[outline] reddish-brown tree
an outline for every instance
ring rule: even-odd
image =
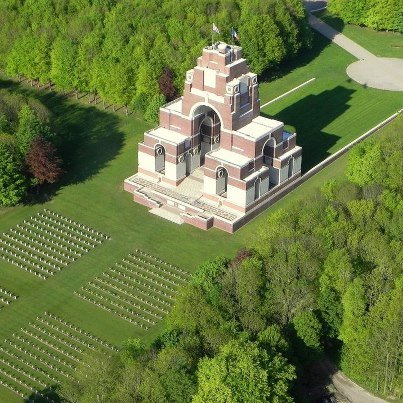
[[[163,71],[158,81],[160,90],[161,92],[165,97],[167,101],[171,101],[175,98],[176,92],[174,85],[174,76],[173,72],[170,68],[166,67]]]
[[[29,171],[41,185],[45,182],[52,183],[56,182],[59,178],[62,172],[61,165],[62,161],[56,154],[56,149],[51,143],[47,141],[41,136],[37,136],[31,143],[26,159],[27,166]]]

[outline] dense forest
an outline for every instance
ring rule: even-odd
[[[0,206],[12,206],[24,200],[29,190],[38,190],[39,186],[45,183],[53,183],[57,181],[62,173],[62,162],[54,145],[55,137],[50,128],[50,113],[44,105],[38,100],[2,89],[0,93]]]
[[[329,0],[328,10],[332,13],[338,16],[347,23],[366,26],[378,30],[385,30],[403,32],[403,2],[400,0]]]
[[[403,184],[401,178],[403,155],[403,120],[401,116],[380,136],[361,144],[351,151],[344,179],[327,182],[318,193],[288,209],[271,214],[247,249],[242,250],[231,260],[221,257],[202,265],[194,276],[192,282],[182,290],[161,334],[148,347],[136,339],[126,341],[119,355],[112,357],[94,356],[76,372],[75,379],[61,386],[60,394],[72,402],[114,402],[131,401],[154,402],[275,402],[302,401],[301,381],[310,365],[325,355],[330,356],[353,379],[386,396],[403,397],[403,358],[402,354],[403,320],[403,246],[402,242]]]
[[[310,45],[311,35],[306,19],[306,14],[301,0],[202,0],[198,1],[180,0],[1,0],[0,5],[0,68],[10,76],[28,79],[39,85],[54,85],[60,91],[90,94],[90,101],[102,99],[104,106],[124,105],[144,112],[146,120],[153,120],[160,105],[174,97],[181,92],[186,70],[192,68],[203,47],[211,42],[213,21],[219,28],[221,34],[215,34],[214,40],[231,41],[231,28],[235,27],[240,40],[236,43],[242,46],[253,71],[260,75],[277,66],[283,60],[294,57],[299,51]]]

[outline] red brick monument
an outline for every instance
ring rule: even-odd
[[[197,66],[187,72],[183,96],[160,108],[160,126],[146,132],[138,150],[138,173],[126,179],[124,183],[125,190],[133,194],[135,201],[151,208],[151,212],[180,224],[184,222],[206,229],[214,226],[232,233],[268,205],[277,191],[300,176],[302,148],[296,145],[296,133],[290,133],[284,130],[284,123],[260,116],[260,104],[257,74],[251,73],[239,47],[220,42],[204,48],[202,56],[198,58]]]

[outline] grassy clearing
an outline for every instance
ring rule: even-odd
[[[377,31],[370,28],[347,24],[346,24],[339,18],[326,11],[314,13],[325,22],[365,48],[377,56],[382,57],[388,57],[403,58],[403,35],[395,32]]]
[[[313,50],[304,56],[305,63],[301,66],[292,65],[287,66],[288,74],[272,83],[264,83],[261,87],[261,99],[276,98],[281,87],[282,93],[315,76],[315,81],[280,100],[264,108],[262,112],[295,127],[297,131],[297,143],[303,147],[303,170],[307,170],[328,156],[349,143],[360,134],[365,132],[401,108],[403,104],[403,97],[401,92],[383,91],[365,87],[351,80],[345,72],[346,67],[356,59],[335,44],[329,44],[328,40],[315,33]]]
[[[0,311],[0,342],[48,311],[116,345],[129,337],[141,337],[147,342],[160,330],[163,321],[147,331],[139,329],[129,323],[74,296],[75,292],[137,248],[191,272],[203,261],[218,255],[232,256],[239,247],[249,243],[257,229],[272,212],[307,196],[329,179],[342,176],[347,157],[341,158],[302,185],[232,236],[216,229],[204,232],[187,225],[178,226],[148,213],[147,209],[134,203],[129,194],[123,191],[122,180],[137,170],[136,145],[149,126],[134,116],[128,118],[58,95],[41,92],[3,80],[0,85],[38,97],[53,112],[60,137],[59,147],[63,151],[67,172],[61,187],[47,189],[41,203],[0,210],[0,232],[4,232],[45,208],[62,214],[111,236],[109,240],[83,256],[60,273],[44,281],[4,261],[0,260],[0,286],[21,297]],[[296,127],[299,134],[299,142],[304,148],[305,168],[309,167],[344,145],[402,106],[401,94],[366,89],[348,81],[344,68],[354,60],[340,48],[315,35],[315,48],[293,64],[286,67],[287,75],[273,82],[261,85],[262,104],[313,77],[318,77],[315,82],[266,108],[265,112]],[[21,400],[0,386],[0,401],[12,402]]]

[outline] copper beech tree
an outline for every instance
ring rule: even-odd
[[[53,144],[49,142],[39,135],[33,139],[28,153],[26,157],[26,162],[29,171],[40,185],[46,182],[51,183],[56,183],[63,171],[61,167],[62,161],[56,154],[56,149]]]

